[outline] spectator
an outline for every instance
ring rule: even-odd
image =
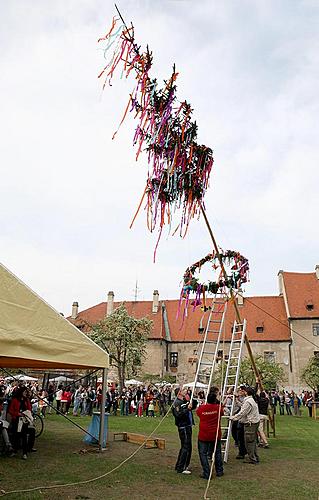
[[[15,392],[9,404],[8,412],[11,417],[11,426],[13,437],[12,444],[15,452],[19,449],[21,440],[22,442],[22,450],[23,454],[22,458],[26,460],[28,452],[35,452],[34,444],[35,440],[35,429],[32,425],[31,404],[26,387],[20,387]]]

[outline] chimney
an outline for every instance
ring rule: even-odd
[[[283,287],[284,289],[283,282],[283,270],[279,270],[278,275],[279,291],[279,295],[283,296]]]
[[[71,317],[72,319],[76,319],[76,318],[78,314],[78,309],[79,305],[78,302],[74,301],[72,305],[72,312]]]
[[[107,297],[107,316],[109,316],[113,313],[114,303],[114,293],[113,291],[109,291]]]
[[[152,312],[153,313],[157,313],[159,308],[159,294],[158,290],[154,290],[153,295]]]
[[[315,267],[315,271],[317,279],[319,280],[319,265],[316,265]]]
[[[244,305],[244,300],[243,293],[241,288],[239,288],[238,290],[237,299],[237,303],[239,307],[240,305],[240,307]]]

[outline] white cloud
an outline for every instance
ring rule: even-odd
[[[69,312],[72,300],[79,300],[81,309],[104,300],[108,289],[114,289],[117,298],[132,299],[136,278],[140,289],[139,299],[150,299],[154,288],[159,289],[161,297],[176,297],[185,267],[212,250],[204,221],[194,221],[185,240],[162,236],[155,265],[152,261],[157,234],[148,235],[143,210],[132,230],[128,229],[144,188],[147,167],[145,156],[136,164],[132,146],[133,124],[130,116],[113,142],[111,137],[121,119],[133,83],[115,78],[112,86],[101,95],[101,83],[96,77],[104,62],[95,40],[106,31],[114,13],[113,2],[76,0],[47,2],[17,0],[2,4],[0,104],[2,112],[0,144],[1,160],[1,260],[60,311]],[[167,78],[174,62],[180,72],[178,86],[180,98],[191,102],[199,128],[199,140],[215,149],[215,163],[206,200],[207,210],[218,240],[222,246],[240,251],[250,259],[252,281],[246,291],[260,294],[277,293],[276,274],[279,269],[311,272],[318,261],[318,196],[317,139],[319,98],[317,93],[319,45],[318,25],[319,9],[317,2],[231,2],[151,1],[126,1],[121,7],[126,19],[135,23],[137,40],[143,45],[149,44],[154,53],[154,77]]]

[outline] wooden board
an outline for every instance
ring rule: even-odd
[[[115,441],[119,441],[119,440],[141,445],[145,442],[144,447],[147,449],[156,448],[161,449],[165,449],[165,443],[166,445],[165,439],[159,438],[147,438],[143,435],[135,433],[130,433],[122,432],[120,433],[114,433],[113,438]]]

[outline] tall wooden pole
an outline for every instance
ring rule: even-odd
[[[211,237],[216,254],[219,261],[222,272],[225,279],[227,279],[227,275],[217,244],[213,233],[206,214],[205,210],[200,203],[200,207],[208,230]],[[263,387],[261,379],[260,373],[256,365],[253,355],[250,343],[246,332],[245,338],[245,342],[247,349],[248,354],[256,377],[256,379],[262,391]],[[238,323],[242,324],[242,321],[240,313],[237,302],[235,298],[234,293],[232,288],[230,288],[230,297],[233,302]]]

